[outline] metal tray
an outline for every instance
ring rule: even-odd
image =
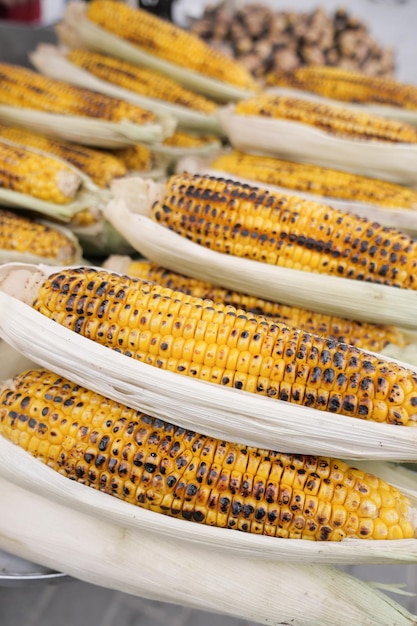
[[[0,587],[5,586],[11,586],[24,585],[38,583],[47,584],[56,583],[71,578],[67,575],[33,563],[0,550]]]

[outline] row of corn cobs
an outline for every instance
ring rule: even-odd
[[[87,5],[71,2],[57,33],[65,47],[37,49],[30,59],[39,71],[0,63],[0,258],[3,263],[14,261],[64,266],[102,264],[107,269],[53,269],[31,304],[36,310],[76,332],[149,365],[252,393],[346,416],[384,423],[390,428],[414,427],[417,416],[417,375],[412,367],[379,361],[377,352],[414,345],[412,334],[394,324],[376,324],[305,309],[226,287],[220,275],[216,284],[162,266],[145,258],[106,219],[103,210],[117,193],[116,179],[150,178],[159,181],[163,192],[148,217],[187,240],[228,257],[241,257],[262,263],[415,291],[417,182],[417,87],[326,68],[304,68],[292,73],[273,74],[261,88],[239,65],[206,46],[199,38],[140,10],[112,0],[94,0]],[[46,370],[23,372],[2,387],[0,399],[0,432],[62,474],[140,506],[195,522],[279,537],[339,541],[347,538],[404,539],[416,536],[409,500],[394,487],[342,460],[261,449],[196,434],[117,404]],[[391,151],[392,167],[366,176],[352,165],[368,145]],[[287,149],[284,137],[287,128],[336,140],[334,153],[319,147],[312,155],[297,138],[296,153]],[[255,132],[248,138],[254,117],[273,124],[264,131],[274,136],[273,148],[264,149],[264,134]],[[102,419],[91,421],[91,405],[102,405]],[[229,118],[222,118],[222,110],[233,114],[234,132],[229,134]],[[413,165],[402,170],[395,148],[405,149],[398,156]],[[330,169],[335,154],[341,155],[338,169]],[[386,115],[375,115],[372,106],[385,107]],[[74,447],[68,447],[68,429],[74,432]],[[343,166],[344,151],[354,154]]]

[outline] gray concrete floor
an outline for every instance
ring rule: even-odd
[[[0,626],[252,626],[245,620],[222,616],[178,606],[146,600],[72,579],[68,578],[56,585],[34,584],[16,587],[0,587]],[[343,4],[359,17],[367,21],[374,35],[380,42],[393,47],[397,50],[398,76],[401,80],[417,83],[417,46],[415,32],[417,21],[417,0],[351,0],[347,3],[331,0],[323,0],[319,3],[312,0],[297,0],[297,10],[309,10],[319,4],[330,12]],[[0,61],[26,63],[26,49],[31,50],[39,40],[50,41],[54,38],[52,29],[33,29],[29,32],[24,29],[0,22]],[[417,593],[417,566],[351,566],[344,569],[364,580],[404,584],[409,592]],[[178,16],[196,15],[203,2],[198,0],[178,0]],[[417,615],[417,596],[394,595],[396,601],[413,613]],[[285,10],[295,7],[292,1],[268,0],[274,8]]]

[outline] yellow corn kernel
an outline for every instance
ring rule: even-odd
[[[124,176],[127,172],[126,168],[122,162],[110,153],[65,141],[51,138],[31,131],[15,127],[11,127],[0,124],[0,140],[3,138],[30,148],[34,148],[58,157],[66,161],[86,174],[99,186],[104,188],[109,186],[110,182],[115,178]]]
[[[208,282],[188,277],[166,269],[154,263],[144,260],[134,260],[129,263],[124,271],[130,276],[158,283],[161,286],[180,291],[185,294],[240,308],[251,314],[264,316],[275,322],[281,322],[308,332],[325,336],[360,348],[379,352],[390,343],[402,347],[407,344],[404,335],[396,326],[374,324],[354,321],[277,303],[216,286]],[[251,373],[259,370],[260,365],[252,361],[250,365]],[[110,258],[106,265],[107,269],[112,269]],[[297,376],[300,380],[300,369]],[[302,356],[298,355],[298,361]]]
[[[41,200],[61,205],[67,204],[74,199],[81,186],[81,178],[67,165],[52,156],[41,155],[23,146],[8,143],[0,139],[0,149],[2,166],[0,170],[0,188],[6,189],[28,195]]]
[[[292,72],[277,71],[266,76],[266,85],[271,86],[281,86],[294,88],[315,93],[325,97],[346,102],[384,104],[411,110],[417,110],[417,86],[410,84],[406,84],[392,78],[376,76],[370,76],[360,72],[348,70],[340,67],[313,65],[298,68]]]
[[[0,103],[3,104],[61,114],[95,118],[114,122],[129,121],[141,125],[149,122],[153,122],[157,119],[153,113],[124,100],[109,96],[84,88],[72,85],[64,81],[50,78],[22,66],[0,63]]]
[[[257,183],[268,184],[317,195],[319,201],[330,198],[352,200],[352,201],[370,203],[381,207],[417,209],[417,191],[413,189],[389,182],[309,164],[299,163],[266,156],[256,156],[234,150],[218,157],[211,162],[210,167],[251,180]]]
[[[355,111],[345,108],[341,105],[334,105],[319,103],[315,101],[287,96],[281,96],[266,93],[238,102],[235,107],[235,114],[245,116],[251,115],[272,118],[283,119],[310,125],[332,134],[352,139],[393,142],[417,143],[417,128],[411,125],[379,116]]]
[[[417,285],[415,279],[417,268],[417,244],[406,234],[394,228],[384,227],[363,217],[359,217],[330,207],[279,192],[271,192],[252,186],[220,178],[183,173],[171,177],[166,184],[164,197],[153,205],[151,215],[155,221],[198,244],[225,254],[244,257],[261,262],[270,262],[269,254],[276,255],[275,263],[280,266],[401,287],[415,289]],[[310,253],[315,256],[303,258],[304,253]]]
[[[352,537],[369,539],[412,538],[416,531],[409,519],[410,503],[398,490],[376,477],[357,470],[352,471],[346,463],[325,457],[285,454],[217,440],[167,423],[103,397],[46,370],[26,370],[0,389],[0,433],[64,476],[143,508],[194,522],[272,536],[307,539],[338,541]],[[347,494],[354,493],[359,501],[360,516],[355,524],[344,503],[334,503],[331,495],[350,472],[354,479],[348,481]],[[377,501],[380,492],[389,493],[392,504],[390,509],[372,509],[367,516],[366,496],[362,497],[361,490],[365,484],[370,497]],[[319,477],[314,471],[317,465],[338,466],[338,479]],[[319,485],[319,496],[312,502],[307,487],[299,488],[299,476],[303,476],[303,486],[313,480]],[[329,494],[324,502],[320,495],[324,490]]]
[[[4,209],[0,209],[0,250],[24,253],[29,253],[42,258],[46,261],[52,262],[58,262],[63,265],[67,265],[72,264],[78,260],[79,252],[76,242],[68,237],[60,230],[55,228],[53,224],[46,224],[25,216],[16,214],[10,211]]]
[[[208,344],[204,337],[207,324],[201,320],[206,310],[216,319],[210,323],[218,327],[217,340],[218,347],[215,376],[208,378],[211,382],[249,391],[255,387],[247,360],[247,349],[251,354],[251,358],[261,362],[256,381],[256,393],[292,402],[292,383],[285,380],[285,371],[294,368],[294,381],[298,370],[297,352],[286,347],[297,345],[305,355],[307,363],[300,363],[304,379],[296,384],[305,388],[302,404],[319,409],[363,419],[373,420],[374,400],[365,393],[371,382],[376,390],[387,382],[379,374],[386,371],[389,388],[387,398],[378,400],[378,408],[383,401],[388,408],[387,422],[415,426],[417,417],[417,375],[396,362],[380,361],[378,357],[352,346],[295,329],[279,323],[268,323],[265,318],[253,317],[241,310],[197,298],[144,281],[91,268],[69,268],[48,276],[40,286],[32,306],[45,316],[94,341],[128,356],[165,369],[169,366],[173,372],[198,377],[203,365],[209,368],[214,356],[210,351],[206,362]],[[160,336],[159,327],[166,318],[177,332],[175,341],[173,335]],[[407,387],[407,401],[395,390]],[[120,323],[120,319],[126,321],[126,311],[132,315],[130,324]],[[244,356],[244,371],[239,371],[238,366]],[[158,323],[156,331],[152,330],[154,318]],[[346,380],[351,384],[345,388],[341,383]],[[319,468],[320,472],[328,472],[330,468]],[[395,410],[395,420],[390,414]],[[308,366],[308,377],[304,372]]]
[[[107,30],[152,54],[184,67],[219,80],[252,90],[258,90],[257,85],[249,72],[236,61],[211,47],[196,35],[176,25],[151,14],[145,10],[131,8],[125,3],[121,3],[114,11],[114,3],[110,0],[99,0],[89,3],[86,15],[92,21]]]
[[[157,72],[136,66],[130,63],[102,54],[83,49],[71,49],[66,56],[69,61],[93,74],[101,79],[133,92],[152,98],[168,102],[203,112],[212,113],[217,109],[216,103],[201,95],[196,94],[183,87],[175,81]]]

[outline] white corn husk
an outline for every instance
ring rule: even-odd
[[[20,262],[32,264],[43,263],[47,263],[50,265],[62,265],[62,258],[60,258],[60,251],[58,251],[58,255],[56,258],[36,255],[30,252],[30,250],[22,251],[14,249],[0,249],[0,264],[3,264],[13,262]],[[83,250],[77,237],[70,229],[49,221],[40,219],[35,220],[35,221],[49,227],[53,230],[63,234],[68,239],[68,243],[74,245],[74,254],[71,262],[75,265],[83,262]]]
[[[164,184],[142,180],[139,176],[115,180],[112,186],[113,199],[104,208],[105,216],[136,250],[148,259],[168,269],[221,286],[262,298],[333,315],[374,323],[393,324],[406,328],[417,329],[417,291],[328,275],[285,268],[217,252],[192,242],[154,221],[149,217],[152,203],[164,193]]]
[[[98,77],[68,60],[65,56],[65,51],[54,45],[41,43],[29,56],[31,62],[38,71],[54,79],[63,79],[72,84],[91,89],[100,93],[119,98],[146,109],[151,110],[154,114],[164,117],[168,116],[177,120],[178,128],[209,134],[222,134],[220,124],[215,114],[210,114],[181,105],[143,95],[113,84]]]
[[[74,181],[80,184],[79,189],[72,200],[64,204],[59,204],[43,200],[34,196],[9,189],[0,187],[0,202],[3,206],[15,209],[24,209],[38,213],[55,219],[63,222],[67,222],[73,218],[76,214],[82,210],[94,207],[99,210],[104,207],[109,198],[109,191],[100,189],[87,174],[64,159],[46,151],[33,147],[28,147],[21,143],[1,138],[0,143],[12,146],[24,147],[24,150],[37,154],[51,158],[55,161],[62,163],[64,167],[70,170],[74,176]]]
[[[200,543],[191,548],[176,536],[175,540],[144,530],[127,528],[71,508],[64,503],[45,498],[1,478],[0,487],[3,514],[0,518],[0,547],[21,557],[30,559],[89,583],[141,597],[242,618],[266,625],[290,623],[296,626],[350,626],[354,624],[373,626],[412,626],[417,618],[384,593],[330,565],[280,562],[263,562],[244,554],[219,553]]]
[[[222,102],[234,101],[254,95],[251,91],[229,83],[215,79],[190,69],[181,66],[146,52],[138,46],[128,42],[92,22],[85,16],[86,4],[82,2],[69,2],[58,30],[59,36],[64,38],[67,44],[72,41],[77,41],[76,46],[80,45],[162,73],[191,90]]]
[[[313,541],[272,537],[250,533],[236,532],[231,529],[210,526],[172,517],[125,502],[116,497],[69,479],[48,466],[15,444],[0,435],[0,477],[35,494],[64,505],[74,511],[78,511],[128,530],[146,532],[158,540],[163,538],[174,543],[180,543],[193,549],[202,545],[214,552],[236,556],[244,555],[255,560],[274,562],[354,564],[409,564],[417,562],[417,539],[365,540],[351,538],[340,541]],[[410,520],[417,522],[417,479],[414,489],[410,489],[407,482],[408,495],[410,502]],[[401,490],[401,475],[396,475],[394,484]]]
[[[326,196],[322,196],[317,193],[311,193],[300,190],[283,187],[243,177],[233,173],[211,167],[211,160],[196,156],[191,156],[183,158],[176,164],[176,173],[186,172],[194,174],[207,175],[228,179],[263,188],[269,191],[284,193],[288,195],[295,195],[301,198],[328,205],[345,212],[361,216],[386,226],[402,230],[413,237],[417,237],[417,210],[408,208],[384,207],[371,203]]]
[[[266,449],[289,450],[293,453],[325,455],[351,459],[405,461],[417,461],[417,428],[378,423],[323,411],[195,379],[148,365],[98,344],[52,321],[23,302],[25,285],[29,287],[29,292],[47,276],[59,270],[48,266],[13,263],[0,267],[0,337],[31,360],[71,380],[112,399],[159,418],[204,434],[229,441],[257,446]],[[416,372],[417,366],[405,365]]]
[[[327,97],[305,90],[288,87],[271,86],[264,89],[265,93],[272,93],[278,95],[286,95],[316,101],[325,104],[342,106],[345,108],[368,114],[373,114],[402,122],[408,124],[417,125],[417,110],[407,109],[403,107],[386,104],[369,102],[365,103],[352,102],[342,101]]]
[[[145,123],[141,125],[128,121],[115,122],[82,116],[60,114],[9,105],[0,105],[0,122],[20,127],[35,132],[93,147],[113,149],[127,147],[140,142],[149,143],[162,141],[174,132],[176,123],[173,118],[158,118],[155,122]]]
[[[338,137],[314,127],[298,122],[251,115],[238,115],[234,113],[234,104],[219,108],[217,114],[225,134],[234,148],[251,153],[279,157],[290,160],[319,165],[410,186],[417,186],[417,144],[356,140]]]

